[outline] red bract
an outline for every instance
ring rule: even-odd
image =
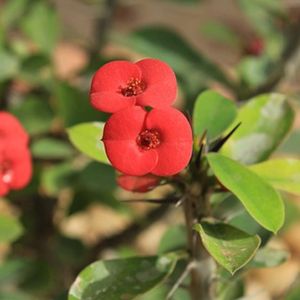
[[[32,171],[30,153],[26,147],[20,147],[19,143],[14,142],[6,141],[4,145],[0,142],[0,197],[6,194],[12,189],[20,189],[26,186],[29,182],[31,177]]]
[[[28,136],[17,119],[8,113],[4,112],[0,112],[0,197],[5,195],[12,189],[20,189],[24,187],[29,183],[32,173],[31,157],[28,148]]]
[[[142,107],[135,106],[123,110],[113,114],[105,124],[103,140],[108,158],[116,169],[125,174],[138,176],[150,173],[159,176],[167,176],[176,174],[185,168],[190,159],[192,151],[192,133],[190,124],[182,113],[174,108],[158,109],[154,109],[149,112],[145,111]]]
[[[25,145],[27,145],[28,141],[28,135],[23,128],[18,119],[9,113],[5,112],[0,112],[0,139],[12,139],[18,141],[18,143]]]
[[[130,106],[137,105],[161,108],[166,107],[172,104],[176,98],[177,88],[176,78],[174,73],[170,67],[165,63],[156,59],[144,59],[134,63],[123,61],[116,61],[110,62],[101,67],[96,73],[93,78],[91,87],[90,96],[91,104],[98,110],[106,112],[113,113]]]
[[[160,178],[156,176],[150,174],[142,176],[138,176],[124,175],[125,174],[118,176],[117,181],[118,185],[124,189],[128,191],[144,193],[149,191],[153,189],[159,184],[160,180]]]

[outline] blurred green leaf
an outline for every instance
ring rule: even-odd
[[[98,261],[89,266],[81,272],[72,286],[69,293],[69,300],[99,300],[100,298],[103,300],[117,300],[124,299],[128,300],[133,299],[138,295],[146,292],[161,282],[171,273],[175,266],[177,259],[175,255],[169,254],[169,255],[149,257],[135,257],[123,259],[119,259]]]
[[[246,164],[253,164],[267,159],[278,146],[288,133],[292,126],[294,118],[294,113],[290,105],[287,100],[287,97],[280,94],[272,93],[258,96],[249,100],[240,110],[232,128],[241,121],[241,125],[238,129],[226,143],[221,150],[226,155]]]
[[[241,81],[243,85],[242,89],[246,88],[252,90],[259,86],[264,85],[268,79],[269,81],[269,75],[274,69],[278,64],[271,61],[270,58],[265,55],[258,57],[246,57],[241,60],[237,67],[238,74]],[[241,92],[244,93],[244,91]]]
[[[192,87],[195,83],[198,88],[205,87],[208,81],[214,80],[230,86],[231,84],[218,66],[192,48],[180,35],[171,29],[165,27],[154,26],[150,27],[146,27],[138,30],[126,37],[122,36],[115,36],[116,40],[130,47],[146,56],[158,58],[168,63],[183,80],[188,82]]]
[[[65,82],[59,82],[54,85],[53,89],[55,97],[55,105],[57,109],[57,114],[62,118],[65,127],[69,127],[79,123],[98,120],[97,121],[103,120],[103,113],[100,112],[92,108],[88,99],[88,92],[86,91],[83,92]]]
[[[20,19],[23,15],[24,14],[28,4],[28,0],[10,0],[5,2],[5,4],[1,6],[0,17],[0,24],[7,30],[8,27],[15,25],[14,23],[19,21]]]
[[[75,171],[70,162],[64,162],[64,163],[53,165],[44,169],[43,172],[41,182],[43,190],[49,195],[54,196],[58,194],[60,190],[66,187],[71,186],[74,181],[74,178],[76,175]]]
[[[109,162],[105,153],[104,147],[102,141],[101,141],[103,129],[104,124],[99,122],[95,122],[91,123],[85,123],[77,125],[72,127],[67,130],[70,140],[77,149],[91,158],[103,163],[109,163]]]
[[[18,239],[23,233],[23,228],[21,224],[16,217],[1,214],[0,217],[0,243],[3,243],[12,242]]]
[[[271,185],[266,182],[256,174],[237,162],[223,155],[215,153],[209,153],[207,157],[209,164],[218,180],[238,198],[252,217],[260,224],[267,229],[273,232],[277,232],[283,224],[284,220],[284,205],[279,193],[273,189]]]
[[[251,166],[250,169],[268,182],[274,187],[280,190],[300,195],[300,160],[288,158],[286,159],[278,159],[270,160]]]
[[[46,159],[61,159],[71,157],[74,152],[72,147],[67,143],[64,141],[52,138],[44,138],[37,140],[32,143],[31,148],[32,153],[35,158]]]
[[[218,263],[233,274],[248,263],[252,259],[260,244],[260,240],[259,236],[252,236],[230,225],[223,223],[214,223],[203,222],[203,223],[194,225],[194,228],[200,235],[205,247]]]
[[[202,34],[207,38],[211,40],[214,40],[218,42],[224,43],[232,47],[239,47],[241,43],[239,38],[237,34],[230,27],[223,23],[216,21],[208,21],[202,25],[200,29]]]
[[[275,17],[282,15],[284,13],[282,1],[278,0],[250,0],[252,1],[244,0],[238,0],[237,2],[244,12],[249,18],[250,22],[257,32],[266,36],[276,30],[276,21]]]
[[[288,154],[292,154],[300,156],[300,147],[299,149],[300,141],[300,130],[295,130],[289,135],[286,141],[278,148],[278,152],[286,153]]]
[[[0,48],[0,59],[1,63],[0,74],[0,81],[6,80],[11,78],[16,75],[19,69],[19,62],[17,57],[5,50]]]
[[[7,292],[3,291],[0,291],[0,299],[11,300],[36,300],[38,299],[31,295],[21,291],[11,291]]]
[[[217,295],[216,300],[234,300],[242,298],[244,295],[245,289],[243,280],[240,278],[230,278],[230,280],[220,280],[217,285]]]
[[[44,86],[45,88],[52,89],[50,83],[53,73],[51,66],[51,59],[44,54],[35,54],[24,58],[18,76],[23,80],[32,85],[37,86]]]
[[[250,268],[268,268],[275,267],[282,264],[283,263],[288,259],[290,255],[288,251],[268,248],[263,248],[258,250],[255,256],[248,266]]]
[[[235,119],[237,115],[237,110],[233,102],[214,91],[209,90],[202,93],[197,97],[194,108],[193,115],[193,131],[196,136],[202,136],[206,129],[209,139],[214,139],[225,131]]]
[[[298,283],[297,285],[292,287],[290,291],[288,291],[285,297],[285,300],[299,300],[300,296],[300,284]]]
[[[59,33],[59,22],[56,10],[47,3],[42,1],[38,1],[33,4],[29,13],[23,21],[22,24],[22,28],[27,36],[33,40],[37,45],[43,53],[51,54],[55,46],[58,39]]]
[[[164,234],[161,239],[160,242],[158,249],[158,253],[161,254],[173,251],[185,249],[187,244],[187,239],[186,230],[185,226],[181,225],[176,225],[171,227],[170,227]]]
[[[32,135],[45,133],[49,131],[51,127],[54,115],[51,108],[45,99],[39,98],[35,96],[30,96],[23,100],[17,105],[10,108],[10,111],[17,117],[28,132]]]

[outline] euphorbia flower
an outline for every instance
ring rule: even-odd
[[[1,111],[0,114],[0,140],[5,139],[13,140],[18,141],[19,144],[26,145],[28,144],[28,135],[16,117],[15,117],[9,113]]]
[[[149,174],[142,176],[134,176],[122,174],[123,175],[118,176],[117,178],[117,182],[119,186],[128,191],[143,193],[147,192],[155,188],[159,183],[161,179],[158,177],[151,174]]]
[[[20,189],[25,187],[29,182],[31,178],[32,170],[31,162],[31,158],[30,154],[28,150],[24,145],[20,145],[19,141],[14,141],[10,140],[0,140],[0,196],[4,196],[12,189]]]
[[[185,168],[190,159],[192,151],[192,133],[190,124],[181,112],[171,107],[164,109],[153,109],[149,112],[138,106],[133,106],[113,114],[105,124],[103,139],[107,156],[114,167],[121,172],[125,174],[138,176],[150,173],[159,176],[167,176],[176,174]]]
[[[91,104],[98,110],[106,112],[113,113],[133,105],[148,106],[158,108],[170,106],[175,100],[177,92],[177,86],[175,74],[171,68],[165,63],[156,59],[144,59],[135,63],[124,61],[113,61],[106,64],[98,69],[93,78],[90,93]]]
[[[21,189],[27,185],[31,177],[32,170],[31,161],[31,156],[28,149],[28,135],[18,120],[10,114],[6,112],[0,112],[0,196],[4,196],[6,194],[12,189]]]

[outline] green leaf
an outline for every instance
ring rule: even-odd
[[[219,81],[225,84],[230,85],[227,78],[219,68],[218,66],[192,48],[192,46],[187,42],[176,32],[166,27],[153,26],[151,27],[146,27],[133,32],[131,35],[126,37],[122,36],[115,37],[116,40],[125,44],[131,47],[138,52],[142,53],[146,56],[154,57],[162,60],[169,64],[183,79],[191,82],[197,82],[197,85],[206,83],[210,80],[214,80]]]
[[[290,130],[292,126],[294,118],[294,113],[291,107],[287,101],[286,96],[279,94],[272,93],[258,96],[248,101],[246,105],[241,108],[235,121],[231,129],[241,121],[241,125],[238,129],[222,148],[222,153],[246,164],[253,164],[267,159],[278,146]]]
[[[295,130],[289,135],[286,141],[278,148],[278,152],[283,153],[291,154],[295,155],[300,156],[300,147],[299,149],[300,141],[300,130]]]
[[[206,129],[209,138],[214,139],[226,130],[229,126],[235,119],[237,114],[237,110],[233,102],[214,91],[209,90],[202,93],[197,97],[193,113],[193,129],[196,136],[201,136]]]
[[[85,123],[77,125],[72,127],[67,130],[70,140],[77,149],[88,156],[100,162],[109,164],[109,162],[105,152],[103,144],[101,141],[103,130],[104,124],[99,122],[94,122],[92,123]]]
[[[244,295],[245,289],[243,280],[240,278],[234,278],[230,277],[230,279],[221,279],[217,284],[217,300],[226,300],[241,299]]]
[[[43,191],[52,196],[56,196],[62,189],[71,185],[72,185],[73,181],[74,181],[74,177],[76,174],[74,169],[70,163],[66,162],[65,163],[57,164],[51,166],[42,171],[43,172],[41,180]]]
[[[158,253],[161,254],[177,250],[185,249],[186,245],[187,245],[186,228],[182,225],[176,225],[171,227],[165,232],[165,233],[161,239],[158,250]]]
[[[203,222],[203,223],[194,225],[194,228],[200,235],[205,247],[217,262],[232,274],[233,274],[247,264],[252,259],[260,244],[260,239],[257,235],[253,236],[225,223],[216,223]]]
[[[32,143],[31,150],[34,157],[42,159],[61,159],[70,157],[74,152],[72,147],[64,141],[55,139],[53,138],[42,138]]]
[[[69,127],[75,125],[79,123],[87,122],[97,120],[103,120],[103,113],[96,110],[91,106],[88,98],[88,91],[82,91],[72,86],[65,82],[57,82],[53,87],[56,105],[57,109],[57,114],[62,118],[65,127]]]
[[[59,31],[59,23],[57,13],[54,9],[44,2],[40,1],[33,4],[29,13],[26,17],[23,22],[22,27],[25,33],[28,37],[32,39],[43,52],[50,54],[54,48],[58,39]]]
[[[254,165],[251,166],[250,169],[272,185],[274,187],[277,189],[288,192],[300,195],[300,160],[287,158],[288,159],[277,159],[271,160]]]
[[[19,62],[17,57],[6,51],[2,49],[0,49],[0,59],[1,63],[0,74],[0,81],[3,81],[11,78],[17,74],[19,66]]]
[[[290,255],[288,251],[268,248],[263,248],[258,250],[255,256],[251,262],[249,263],[249,267],[252,268],[268,268],[275,267],[282,264],[283,263],[288,259]]]
[[[209,21],[202,25],[200,29],[202,34],[207,38],[211,40],[214,40],[218,42],[224,43],[232,47],[239,47],[241,43],[239,38],[236,32],[233,31],[230,27],[223,23],[216,21]]]
[[[19,19],[24,13],[28,4],[28,0],[11,0],[6,2],[5,1],[5,5],[2,5],[0,15],[1,25],[6,29],[10,26],[14,25],[14,22],[18,21]]]
[[[278,192],[268,183],[253,172],[237,162],[220,154],[214,153],[209,153],[207,157],[209,164],[218,180],[238,198],[252,217],[260,224],[267,229],[273,232],[277,232],[283,224],[284,220],[284,204]]]
[[[21,236],[23,232],[23,228],[19,221],[15,217],[11,216],[4,215],[0,215],[0,243],[3,243],[12,242],[16,240]]]
[[[18,118],[27,131],[32,135],[45,133],[49,131],[51,127],[53,119],[53,113],[49,105],[45,99],[41,99],[34,96],[32,96],[26,99],[25,99],[18,105],[14,107],[11,107],[10,111]]]
[[[175,266],[177,259],[173,254],[163,256],[143,257],[135,257],[123,259],[105,260],[95,262],[81,272],[72,286],[69,293],[69,300],[100,300],[117,300],[124,299],[128,300],[133,299],[137,296],[146,292],[161,282],[171,273]]]

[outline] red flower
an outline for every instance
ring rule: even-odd
[[[28,148],[28,136],[17,119],[8,113],[4,112],[0,112],[0,197],[5,195],[12,189],[20,189],[24,187],[29,183],[32,174],[31,157]]]
[[[154,109],[149,112],[145,111],[142,107],[134,106],[113,114],[105,124],[103,140],[106,152],[109,159],[114,167],[121,172],[128,175],[140,176],[150,173],[160,176],[167,176],[176,174],[186,167],[190,159],[192,151],[192,131],[189,123],[183,114],[179,111],[173,108],[159,109]]]
[[[134,63],[123,61],[116,61],[110,62],[101,67],[96,73],[93,78],[91,87],[90,96],[91,104],[97,109],[106,112],[113,113],[130,106],[137,105],[154,107],[159,108],[167,107],[173,103],[176,97],[177,91],[177,86],[175,74],[167,64],[157,59],[144,59]]]
[[[128,191],[144,193],[149,191],[153,189],[159,184],[160,180],[160,178],[156,176],[150,174],[142,176],[137,176],[125,175],[123,174],[117,177],[117,182],[119,186]]]
[[[10,139],[17,140],[19,144],[27,145],[29,140],[28,135],[23,128],[18,119],[9,113],[5,112],[0,112],[0,139]]]

